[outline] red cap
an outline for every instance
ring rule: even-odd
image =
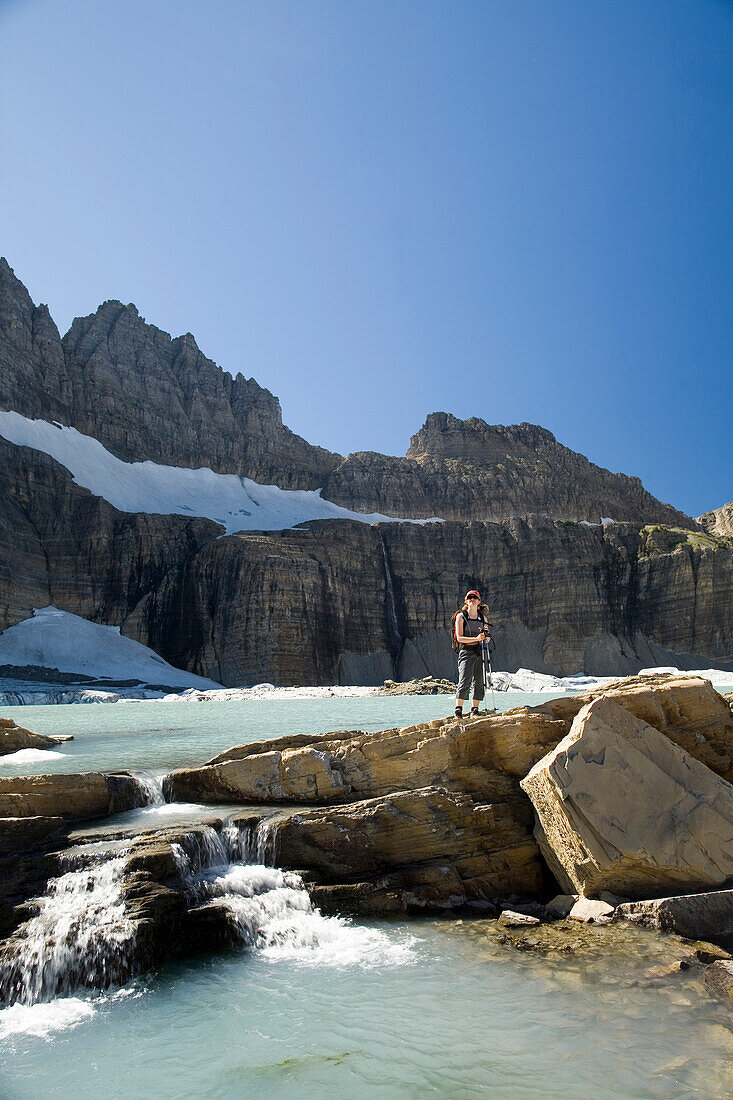
[[[466,594],[466,600],[472,597],[474,597],[480,600],[480,594],[475,590],[469,590]]]

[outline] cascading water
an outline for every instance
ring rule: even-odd
[[[384,535],[380,533],[384,564],[387,620],[391,645],[394,651],[398,652],[402,649],[403,641],[399,626],[393,579]]]
[[[244,945],[270,958],[291,958],[303,964],[341,966],[350,964],[401,963],[410,955],[415,941],[410,937],[399,943],[392,942],[382,931],[357,927],[342,918],[324,916],[315,908],[299,874],[264,865],[265,856],[275,851],[276,826],[267,818],[254,826],[227,826],[221,835],[210,829],[213,836],[204,840],[213,857],[194,870],[188,854],[179,846],[176,858],[191,902],[200,905],[219,900],[228,908],[239,940]],[[210,830],[203,830],[196,836],[205,835]]]
[[[163,805],[165,802],[163,791],[163,776],[150,771],[143,772],[134,772],[135,777],[146,792],[148,806],[156,806]]]
[[[103,988],[129,979],[134,963],[133,923],[126,918],[122,884],[126,855],[117,855],[113,858],[98,857],[95,862],[80,869],[72,870],[49,882],[47,892],[38,902],[39,912],[20,927],[0,961],[0,997],[3,1001],[30,1004],[51,999],[81,986]]]
[[[299,875],[264,865],[263,860],[274,851],[275,827],[266,820],[254,826],[229,826],[221,833],[209,826],[195,828],[171,842],[181,884],[189,909],[218,902],[229,910],[231,928],[241,944],[270,956],[296,958],[302,962],[341,965],[353,962],[365,963],[409,950],[409,945],[390,945],[386,935],[373,929],[358,928],[339,918],[325,917],[315,909]],[[15,931],[0,956],[0,1000],[6,1004],[32,1005],[66,995],[81,987],[104,989],[127,982],[138,970],[135,936],[136,922],[126,914],[124,891],[128,862],[150,838],[126,837],[123,849],[116,840],[107,851],[100,851],[98,844],[85,845],[66,858],[72,868],[48,883],[46,894],[36,901],[38,912]]]

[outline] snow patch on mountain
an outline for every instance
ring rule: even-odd
[[[348,519],[370,524],[378,522],[402,522],[397,518],[375,513],[368,514],[352,511],[322,499],[320,490],[284,490],[274,485],[262,485],[248,478],[232,474],[221,474],[205,467],[195,469],[162,465],[150,461],[126,462],[113,455],[96,439],[67,426],[27,418],[13,411],[0,411],[0,435],[16,445],[31,447],[48,455],[69,470],[77,484],[106,500],[120,511],[136,513],[173,514],[212,519],[225,527],[227,534],[251,530],[284,530],[309,520],[330,519]],[[441,522],[437,517],[427,520],[401,520],[416,523]]]

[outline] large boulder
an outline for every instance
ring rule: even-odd
[[[635,899],[720,886],[733,874],[733,788],[663,734],[609,698],[600,697],[585,706],[576,716],[569,734],[529,772],[520,784],[534,805],[538,821],[536,835],[549,866],[564,889],[592,897],[604,889]]]
[[[68,821],[99,817],[146,805],[148,801],[148,793],[142,783],[126,772],[104,774],[91,772],[0,778],[0,818],[39,817],[61,817]]]
[[[472,902],[485,902],[514,894],[532,896],[542,891],[542,869],[536,845],[525,824],[508,804],[490,805],[440,788],[432,787],[339,806],[300,811],[272,825],[275,863],[286,868],[307,869],[317,877],[313,898],[328,909],[335,908],[329,897],[335,886],[339,909],[365,913],[459,907]]]
[[[560,697],[533,708],[521,708],[526,712],[541,713],[567,723],[568,728],[581,709],[594,700],[602,697],[611,700],[664,734],[692,756],[729,782],[733,782],[733,716],[728,701],[714,689],[711,682],[697,675],[667,674],[631,677],[611,682],[583,694]]]

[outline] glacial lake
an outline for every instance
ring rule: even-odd
[[[126,987],[100,995],[85,992],[28,1007],[19,1005],[0,1011],[0,1096],[2,1100],[155,1098],[296,1098],[304,1100],[501,1097],[511,1100],[729,1097],[733,1091],[733,1013],[707,994],[694,971],[659,977],[659,969],[685,953],[680,941],[625,926],[580,930],[573,950],[523,951],[499,941],[495,921],[420,918],[396,922],[353,922],[290,909],[287,921],[274,909],[267,917],[274,932],[266,945],[178,960]],[[201,762],[231,745],[287,733],[315,733],[339,729],[382,729],[450,713],[452,697],[422,697],[280,700],[219,703],[149,702],[74,706],[1,708],[0,713],[39,732],[75,734],[60,757],[0,767],[0,775],[119,768],[158,774],[173,767]],[[546,697],[503,693],[495,698],[502,710]],[[208,806],[198,812],[215,817],[221,808]]]

